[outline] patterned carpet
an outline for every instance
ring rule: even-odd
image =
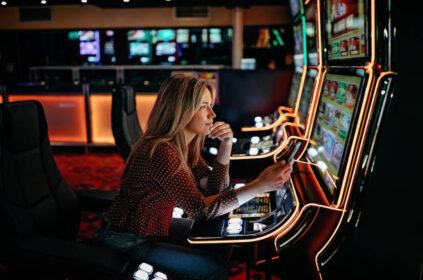
[[[90,189],[119,190],[119,179],[124,166],[124,162],[118,153],[112,152],[67,153],[55,153],[55,159],[58,167],[63,177],[73,189],[78,190]],[[83,212],[78,240],[82,240],[92,238],[99,225],[100,221],[99,215],[95,213]],[[246,264],[238,259],[235,253],[231,263],[230,276],[229,280],[246,280]],[[259,271],[261,267],[250,269],[250,279],[258,280],[265,279],[265,272]],[[271,280],[280,280],[280,278],[272,275]]]

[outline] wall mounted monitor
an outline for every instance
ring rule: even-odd
[[[309,110],[311,98],[312,96],[315,80],[317,74],[317,70],[313,69],[309,69],[307,72],[301,97],[298,112],[300,123],[302,125],[306,125],[306,122]]]
[[[308,65],[314,66],[318,65],[318,43],[317,39],[318,31],[316,21],[316,7],[317,1],[315,0],[308,4],[305,8],[305,20],[306,22],[305,27],[306,41],[308,60]]]
[[[349,64],[352,65],[364,65],[369,52],[368,45],[369,40],[368,23],[366,4],[366,0],[328,0],[325,13],[326,46],[327,52],[327,60],[329,65]]]
[[[352,132],[356,122],[356,117],[362,94],[364,90],[365,73],[363,69],[355,69],[347,72],[331,72],[326,75],[319,102],[315,121],[311,137],[312,143],[307,152],[308,158],[318,166],[317,170],[329,196],[333,195],[339,183],[342,179],[346,156],[350,149],[349,145]]]

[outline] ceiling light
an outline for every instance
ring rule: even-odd
[[[123,2],[127,3],[131,1],[129,0],[123,0]]]
[[[45,5],[47,2],[46,0],[41,0],[41,4]]]
[[[6,1],[3,1],[2,0],[1,5],[6,6],[7,4],[7,2]]]
[[[87,3],[87,0],[81,0],[81,3]]]

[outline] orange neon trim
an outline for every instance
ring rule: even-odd
[[[375,1],[373,0],[371,2],[371,59],[370,63],[366,67],[366,69],[369,73],[369,75],[373,75],[373,68],[375,64],[375,15]],[[327,241],[317,253],[315,257],[315,263],[316,267],[321,279],[322,277],[318,260],[319,257],[322,253],[329,245],[337,233],[342,223],[345,214],[345,210],[342,214],[337,226]],[[345,198],[345,202],[348,202],[352,191],[352,186],[353,181],[351,175],[349,182],[349,187]],[[357,154],[362,154],[363,146],[364,148],[365,137],[362,136],[360,145]],[[369,113],[365,124],[366,128],[366,134],[367,134],[371,118],[371,114]],[[359,160],[357,160],[354,167],[354,171],[349,174],[356,174]],[[368,85],[366,89],[366,94],[368,94],[370,90],[370,80],[374,80],[372,76],[369,80]],[[373,93],[372,106],[372,111],[375,103],[376,95],[375,90]],[[353,141],[353,147],[358,137],[357,133],[358,129],[356,129],[356,134]],[[361,119],[363,112],[363,107],[360,113],[360,118],[358,123],[361,123]],[[344,203],[344,210],[347,206],[347,203]],[[343,183],[347,184],[346,183],[346,178]],[[337,203],[340,204],[340,201]]]
[[[29,100],[37,100],[42,104],[47,121],[49,138],[52,144],[67,143],[87,143],[88,139],[87,134],[86,122],[85,105],[84,96],[82,94],[68,95],[9,95],[7,99],[11,102]]]
[[[0,94],[0,103],[3,103],[3,98]]]
[[[115,145],[114,139],[111,127],[111,115],[112,99],[112,95],[108,94],[96,95],[98,94],[89,96],[90,112],[91,138],[92,143],[98,144],[102,144]]]

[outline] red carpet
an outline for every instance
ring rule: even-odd
[[[90,153],[56,154],[55,157],[57,165],[62,175],[71,187],[76,190],[91,189],[119,190],[119,179],[124,166],[124,162],[118,153],[110,153],[90,152]],[[83,212],[82,217],[78,240],[82,240],[92,238],[100,223],[99,214],[93,213]],[[246,264],[235,259],[232,263],[230,271],[231,276],[230,280],[246,280]],[[250,279],[258,280],[265,279],[265,273],[251,269],[250,272]],[[280,278],[272,275],[271,280],[280,280]]]

